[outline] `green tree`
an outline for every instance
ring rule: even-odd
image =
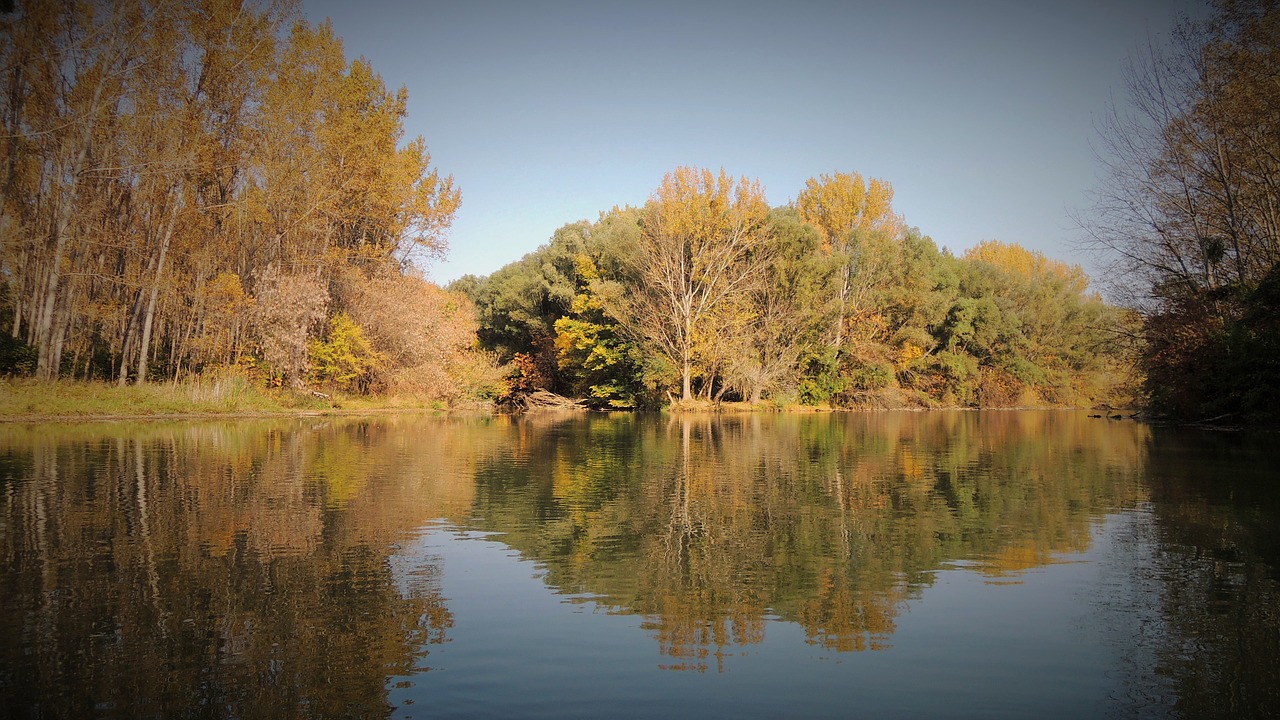
[[[752,319],[738,336],[735,350],[726,367],[727,380],[748,400],[757,404],[767,395],[784,394],[797,386],[801,358],[807,353],[821,352],[822,334],[829,325],[830,307],[826,296],[827,284],[836,271],[830,258],[819,251],[821,239],[816,229],[800,220],[794,208],[775,208],[769,214],[767,238],[769,262],[761,269],[762,281],[750,287],[745,300]]]
[[[575,296],[567,315],[555,320],[554,327],[556,332],[555,343],[559,368],[564,373],[570,390],[575,396],[588,398],[595,406],[621,408],[636,407],[642,403],[640,384],[642,371],[637,348],[624,338],[615,320],[606,313],[604,303],[591,287],[600,283],[599,271],[590,257],[583,255],[578,258],[580,292]]]

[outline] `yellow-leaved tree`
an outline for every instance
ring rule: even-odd
[[[769,208],[761,185],[744,177],[735,180],[722,169],[717,174],[705,168],[681,167],[667,174],[642,211],[640,237],[628,264],[627,293],[617,314],[631,334],[680,371],[682,400],[691,400],[695,358],[700,340],[717,333],[716,318],[760,276],[755,270],[762,265]],[[709,373],[703,376],[704,384],[715,380]]]
[[[836,287],[838,309],[832,347],[838,355],[845,341],[845,324],[861,280],[868,280],[871,274],[865,266],[876,260],[878,254],[868,251],[870,245],[896,238],[902,233],[903,221],[892,209],[893,189],[888,182],[873,178],[868,182],[858,172],[827,175],[809,179],[795,203],[800,219],[816,228],[822,239],[821,250],[839,263]]]

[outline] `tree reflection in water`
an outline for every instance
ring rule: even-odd
[[[662,669],[722,672],[767,641],[770,627],[788,622],[824,652],[889,649],[905,615],[946,570],[964,568],[995,584],[1020,583],[1027,572],[1091,549],[1101,523],[1118,512],[1130,520],[1114,555],[1124,587],[1097,589],[1094,612],[1119,627],[1117,656],[1127,657],[1131,697],[1114,699],[1121,713],[1189,716],[1280,716],[1279,535],[1272,455],[1265,441],[1088,419],[1083,413],[1023,411],[726,416],[674,415],[435,417],[0,427],[0,703],[22,715],[386,715],[389,680],[425,672],[455,619],[441,591],[442,565],[430,552],[400,552],[434,526],[488,533],[536,564],[547,587],[614,613],[639,616],[647,648],[656,640]]]
[[[800,623],[812,643],[840,652],[887,647],[901,609],[931,583],[934,570],[962,561],[995,578],[1014,582],[1021,571],[1088,547],[1091,527],[1109,510],[1138,503],[1142,490],[1138,473],[1145,429],[1137,425],[1103,428],[1077,413],[894,413],[793,416],[706,416],[525,419],[509,457],[478,466],[477,514],[509,544],[548,566],[548,582],[568,592],[591,592],[616,611],[645,615],[672,669],[723,669],[724,657],[762,640],[768,615]]]
[[[386,676],[411,672],[453,622],[430,563],[412,570],[410,582],[396,582],[387,559],[397,540],[428,516],[470,504],[470,476],[456,454],[405,452],[417,442],[439,442],[388,423],[242,421],[229,423],[6,427],[1,437],[3,590],[0,594],[0,699],[6,707],[30,716],[273,716],[279,714],[362,716],[386,714]],[[414,491],[416,477],[419,489],[440,501],[438,509],[383,500]]]

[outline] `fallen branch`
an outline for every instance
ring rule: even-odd
[[[588,408],[580,401],[565,397],[543,389],[537,389],[524,395],[510,399],[509,404],[513,410],[528,412],[535,411],[548,410],[584,411]]]

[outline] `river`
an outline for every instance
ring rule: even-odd
[[[1183,718],[1280,716],[1280,506],[1275,436],[1155,427],[1068,410],[727,415],[395,415],[288,419],[0,425],[0,704],[11,717],[456,717],[460,718],[715,717]]]

